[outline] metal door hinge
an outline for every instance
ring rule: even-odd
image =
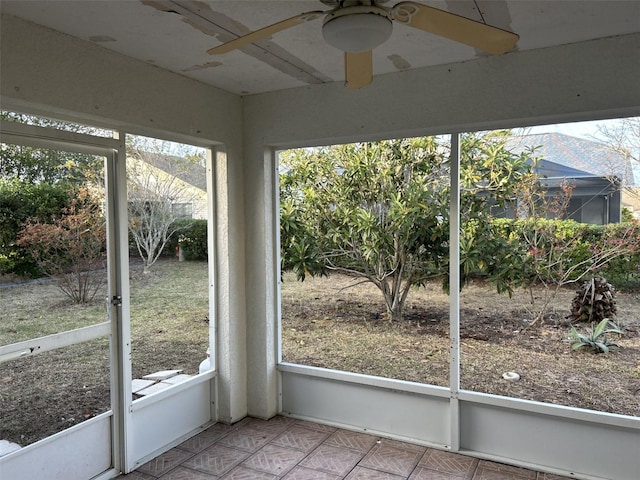
[[[117,296],[113,296],[111,302],[112,305],[118,307],[122,306],[122,297],[119,295],[115,295]]]

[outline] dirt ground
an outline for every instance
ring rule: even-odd
[[[523,291],[516,292],[513,297],[498,295],[490,285],[477,282],[462,289],[460,312],[461,362],[461,389],[640,417],[640,294],[617,292],[618,322],[625,326],[626,334],[619,339],[621,350],[607,354],[593,354],[584,350],[572,351],[568,342],[570,327],[564,322],[576,289],[568,288],[560,291],[543,325],[530,326],[532,315],[529,294]],[[390,322],[386,316],[381,294],[369,284],[352,287],[353,279],[335,275],[329,278],[305,280],[302,284],[287,276],[283,286],[283,361],[444,386],[449,385],[449,300],[437,283],[410,292],[403,322]],[[515,371],[521,378],[516,382],[505,380],[502,374]]]
[[[507,295],[497,295],[491,287],[480,282],[464,288],[461,300],[461,388],[469,390],[640,417],[640,294],[617,293],[618,320],[626,329],[626,335],[619,340],[622,350],[605,355],[571,350],[566,340],[570,330],[563,320],[574,294],[572,289],[562,290],[544,325],[529,328],[531,313],[526,292],[517,292],[511,300]],[[449,299],[437,283],[412,291],[407,302],[404,322],[389,322],[380,293],[370,285],[351,287],[352,279],[337,275],[297,282],[292,275],[285,275],[282,290],[282,340],[284,361],[444,386],[449,385]],[[109,345],[104,339],[90,342],[37,355],[27,361],[16,360],[0,364],[0,438],[26,445],[109,410]],[[186,351],[204,352],[208,332],[206,317],[206,280],[199,293],[199,305],[194,305],[193,277],[197,268],[201,277],[206,278],[206,265],[173,265],[140,283],[134,306],[140,319],[134,325],[134,377],[173,365],[195,374],[202,354],[184,356]],[[33,313],[15,321],[19,323],[40,311],[50,311],[60,318],[68,311],[57,302],[50,306],[36,305]],[[158,287],[165,284],[163,275],[170,275],[173,297]],[[2,297],[4,307],[11,301],[20,302],[18,290]],[[506,381],[502,374],[513,371],[522,376],[519,382]],[[42,285],[37,285],[40,302],[48,298]],[[98,300],[96,306],[84,309],[84,316],[94,307],[101,311],[104,307]],[[161,311],[164,318],[161,328],[155,323]],[[179,304],[179,298],[190,298],[189,304]],[[2,330],[2,334],[10,339],[15,333]],[[27,301],[20,304],[20,310],[26,313]],[[18,287],[25,292],[35,286]],[[148,312],[148,321],[141,317]]]

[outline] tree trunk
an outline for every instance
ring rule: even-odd
[[[403,302],[395,301],[396,299],[392,302],[391,307],[388,307],[387,312],[389,316],[389,321],[402,321],[403,317]]]
[[[383,294],[387,310],[389,321],[402,321],[404,305],[410,289],[411,283],[411,279],[401,279],[402,270],[398,269],[394,275],[387,277],[381,282],[372,281],[380,289]]]
[[[403,295],[403,290],[399,286],[395,284],[395,279],[382,284],[380,289],[381,289],[385,299],[385,303],[387,307],[387,314],[389,318],[389,321],[401,321],[403,318],[403,310],[405,295]]]

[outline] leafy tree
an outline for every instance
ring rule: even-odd
[[[127,165],[128,191],[129,230],[144,265],[145,274],[161,255],[170,238],[177,232],[185,228],[184,224],[176,222],[177,217],[174,211],[174,202],[185,203],[193,203],[197,196],[194,189],[180,177],[188,175],[200,159],[189,158],[167,157],[157,152],[151,152],[136,147],[129,150]]]
[[[91,195],[87,189],[82,188],[78,190],[69,207],[63,210],[62,214],[48,223],[35,219],[28,220],[21,230],[17,244],[28,249],[40,268],[46,275],[55,278],[61,291],[75,303],[85,303],[92,300],[104,282],[104,276],[106,245],[106,229],[102,212],[102,202]]]
[[[101,176],[103,162],[100,157],[84,154],[36,148],[4,143],[0,143],[0,273],[10,273],[33,276],[41,274],[35,261],[26,249],[17,244],[18,233],[23,223],[31,218],[46,223],[51,221],[52,217],[59,216],[63,208],[69,207],[71,201],[69,194],[72,188],[97,183]],[[0,119],[13,122],[79,133],[96,134],[99,130],[90,127],[12,112],[0,111]]]
[[[525,257],[517,248],[518,239],[514,236],[505,236],[494,223],[495,217],[510,214],[518,216],[522,184],[537,176],[532,169],[537,160],[534,150],[526,150],[519,154],[515,154],[508,149],[507,144],[510,137],[510,131],[494,131],[482,134],[466,134],[461,136],[460,195],[460,209],[461,221],[460,244],[461,282],[463,286],[472,276],[485,276],[495,285],[499,293],[511,293],[516,286],[521,286],[525,280],[522,269]]]
[[[0,274],[7,273],[13,273],[25,276],[36,276],[41,273],[35,261],[26,249],[16,244],[20,230],[25,222],[30,219],[46,223],[59,216],[64,209],[69,207],[72,197],[72,191],[68,185],[43,183],[35,184],[15,178],[5,179],[0,177]]]
[[[84,154],[45,149],[2,143],[0,147],[0,178],[16,178],[26,183],[38,184],[43,182],[52,183],[71,183],[79,185],[85,182],[87,178],[95,178],[101,170],[102,164],[100,157]],[[95,128],[10,112],[0,111],[0,119],[79,133],[95,133]]]
[[[436,136],[324,147],[320,149],[287,151],[282,155],[281,194],[281,237],[283,269],[294,269],[299,279],[329,271],[346,273],[361,281],[372,283],[382,292],[390,319],[400,320],[405,302],[412,286],[423,285],[429,278],[442,277],[447,286],[449,226],[449,198],[450,194],[448,145]],[[515,184],[529,167],[525,155],[515,156],[505,149],[508,132],[496,132],[488,134],[468,134],[462,138],[461,202],[467,229],[463,231],[463,252],[467,258],[467,273],[482,268],[494,276],[498,271],[499,257],[485,252],[495,249],[495,241],[504,241],[497,236],[482,236],[480,230],[487,232],[488,206],[504,207],[515,198]],[[501,286],[507,290],[508,281]]]

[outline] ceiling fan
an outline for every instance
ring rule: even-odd
[[[346,87],[351,88],[362,88],[373,80],[372,49],[387,41],[392,32],[392,22],[395,21],[458,42],[480,49],[492,54],[502,54],[514,48],[519,38],[517,34],[413,1],[403,1],[390,8],[383,6],[388,0],[354,1],[346,0],[319,0],[324,4],[333,8],[327,11],[313,11],[300,14],[247,34],[208,50],[209,55],[223,54],[254,42],[268,38],[281,31],[318,18],[324,14],[322,29],[323,36],[326,42],[344,52]]]

